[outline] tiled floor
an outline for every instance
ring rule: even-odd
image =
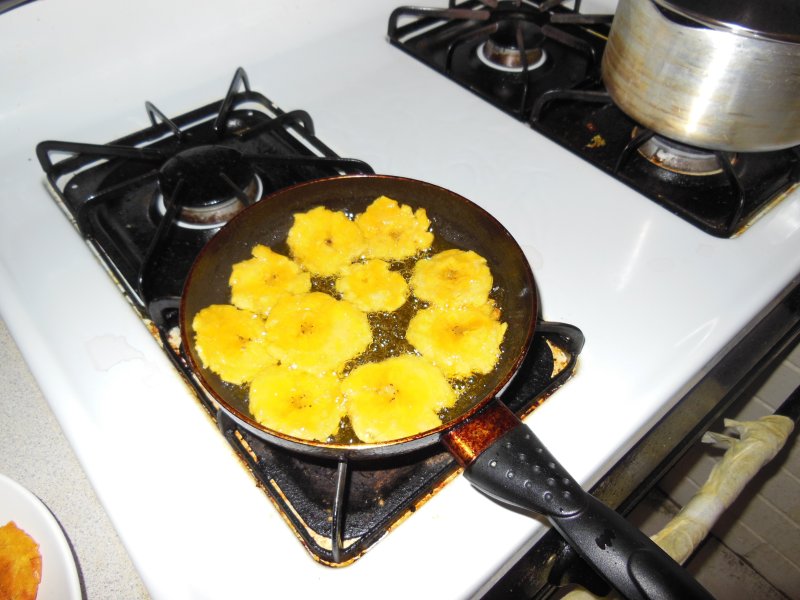
[[[739,496],[725,511],[714,526],[709,546],[719,546],[719,550],[704,549],[694,560],[694,568],[721,587],[718,598],[785,598],[800,600],[800,427],[795,426],[783,449],[749,481]],[[775,370],[766,376],[752,395],[747,394],[724,415],[738,421],[752,421],[773,413],[786,402],[795,404],[800,398],[800,347],[796,347]],[[693,497],[725,453],[723,449],[697,443],[659,483],[659,490],[680,506]],[[751,592],[751,582],[758,582],[762,578],[781,594],[768,595],[762,586]],[[713,431],[724,432],[725,426],[720,422],[711,427]]]
[[[686,567],[718,600],[787,600],[788,597],[772,586],[746,563],[713,536],[709,536],[701,547],[692,557]],[[630,519],[650,536],[664,526],[677,511],[678,507],[659,492],[653,492],[634,512]]]
[[[800,600],[800,427],[796,427],[781,452],[760,470],[714,525],[713,532],[691,558],[686,567],[718,600]],[[632,513],[631,520],[649,536],[658,531],[678,512],[679,505],[688,502],[703,484],[724,454],[724,450],[697,443],[661,481],[658,488]],[[795,398],[800,388],[800,345],[774,371],[766,376],[752,396],[746,394],[725,416],[740,421],[750,421],[775,412],[787,398]],[[723,432],[726,426],[721,421],[712,426],[711,431]]]
[[[718,600],[793,600],[800,599],[800,593],[790,598],[774,587],[744,561],[712,535],[707,538],[685,566],[694,577]],[[670,521],[680,508],[661,492],[656,489],[629,516],[630,521],[650,536],[654,534]],[[569,594],[569,590],[564,590],[555,598],[568,598],[576,600],[585,600],[591,596]],[[605,598],[618,600],[618,596],[610,595]]]

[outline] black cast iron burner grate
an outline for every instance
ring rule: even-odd
[[[580,0],[573,12],[560,7],[561,0],[539,2],[502,0],[498,2],[471,0],[460,2],[450,1],[446,9],[406,6],[395,9],[390,17],[387,35],[391,43],[518,119],[525,120],[535,102],[543,93],[554,88],[570,89],[579,85],[589,77],[597,77],[610,17],[603,15],[590,18],[579,13]],[[515,67],[495,66],[483,59],[487,42],[501,48],[519,50],[519,64]],[[595,28],[586,28],[588,18]]]
[[[461,471],[451,454],[439,444],[398,457],[360,462],[333,461],[297,454],[268,443],[238,426],[209,396],[194,376],[177,334],[179,319],[178,306],[162,305],[160,317],[156,322],[157,332],[169,357],[184,376],[203,406],[297,537],[314,559],[327,566],[340,567],[353,563],[416,510]],[[539,321],[526,359],[500,399],[520,416],[529,414],[572,376],[584,342],[582,331],[571,324]]]
[[[230,216],[227,212],[241,208],[274,191],[309,180],[348,174],[371,174],[375,172],[363,161],[339,157],[315,136],[311,115],[301,110],[285,112],[260,93],[251,90],[245,70],[239,68],[224,99],[170,120],[150,102],[144,104],[152,126],[105,145],[45,140],[37,146],[37,156],[64,211],[144,319],[151,318],[151,309],[181,296],[184,281],[198,253]],[[69,157],[53,163],[53,154],[65,154]],[[200,220],[189,222],[187,215],[191,211]]]
[[[250,89],[245,71],[238,69],[224,99],[170,120],[150,102],[144,104],[151,126],[106,145],[51,141],[39,143],[37,155],[59,204],[123,292],[215,423],[311,555],[324,564],[340,566],[353,562],[414,511],[458,472],[456,462],[439,446],[398,458],[358,464],[324,462],[274,447],[238,427],[215,404],[199,384],[179,343],[179,301],[184,282],[197,253],[222,225],[232,206],[234,211],[275,190],[304,181],[345,174],[373,173],[363,161],[341,158],[314,136],[313,122],[306,111],[284,112],[265,96]],[[583,343],[582,332],[568,324],[540,323],[528,358],[502,399],[520,414],[529,411],[570,376]],[[55,163],[52,154],[69,155]]]
[[[708,234],[728,238],[739,234],[800,183],[800,148],[772,152],[731,154],[686,147],[689,153],[708,154],[718,167],[710,174],[699,175],[666,169],[641,155],[639,149],[655,135],[639,126],[612,103],[602,83],[601,60],[613,16],[580,14],[580,0],[573,1],[573,9],[565,8],[563,0],[468,0],[460,2],[450,0],[446,8],[398,7],[389,18],[388,39],[393,45],[582,158]],[[493,66],[482,58],[488,41],[505,49],[513,48],[523,63],[515,69]],[[534,62],[534,49],[541,50],[542,57]]]
[[[644,194],[671,212],[716,237],[730,238],[743,232],[759,216],[800,182],[800,147],[777,151],[750,153],[733,153],[706,150],[680,145],[689,152],[713,157],[718,167],[715,173],[699,176],[665,169],[646,159],[639,151],[647,142],[658,137],[653,131],[641,127],[614,105],[600,83],[584,90],[555,90],[542,96],[530,112],[529,123],[533,128],[630,187]]]

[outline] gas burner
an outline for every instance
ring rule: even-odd
[[[483,63],[494,69],[509,72],[520,72],[533,70],[541,66],[546,62],[547,54],[542,47],[545,37],[541,29],[537,24],[526,19],[525,15],[520,13],[514,13],[504,16],[502,21],[498,22],[496,31],[483,43],[477,49],[478,56]]]
[[[283,111],[267,97],[250,89],[245,71],[238,68],[225,98],[170,119],[149,102],[144,104],[151,125],[105,145],[49,140],[37,145],[38,158],[58,199],[83,237],[103,260],[135,308],[147,319],[165,302],[180,296],[191,265],[208,240],[235,214],[273,191],[315,179],[348,174],[373,173],[372,167],[360,160],[339,157],[315,135],[312,117],[304,110]],[[54,163],[52,154],[69,155]]]
[[[695,148],[646,132],[614,105],[602,82],[601,63],[614,15],[581,14],[579,0],[569,9],[558,0],[450,0],[446,8],[402,6],[392,11],[387,30],[390,43],[599,168],[711,235],[729,238],[745,230],[755,218],[800,184],[800,147],[780,151],[734,154]]]
[[[540,2],[517,0],[466,0],[459,2],[451,0],[447,8],[402,6],[393,11],[389,21],[388,36],[390,42],[520,120],[528,119],[532,106],[542,95],[553,89],[573,89],[588,77],[599,80],[599,60],[609,29],[607,16],[583,15],[576,11],[580,2],[575,2],[575,11],[562,7],[558,0]]]
[[[204,229],[218,227],[224,224],[238,212],[259,199],[262,188],[261,180],[239,151],[223,146],[203,145],[184,150],[167,160],[158,172],[159,188],[154,205],[159,218],[166,213],[166,197],[179,206],[177,223],[183,227]]]
[[[722,173],[723,169],[718,156],[713,152],[690,146],[681,143],[661,136],[653,135],[638,147],[638,153],[655,166],[679,174],[698,177],[714,175]],[[639,128],[635,127],[631,137],[636,137],[639,133]],[[736,156],[730,158],[731,164],[735,164]]]

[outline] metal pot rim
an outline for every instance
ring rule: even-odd
[[[658,6],[667,11],[703,26],[749,38],[794,44],[800,44],[800,9],[796,0],[763,0],[757,3],[740,3],[716,0],[651,0]]]

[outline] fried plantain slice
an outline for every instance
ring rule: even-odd
[[[18,527],[15,522],[10,521],[0,528],[0,598],[16,600],[32,600],[36,598],[42,574],[42,558],[38,543],[27,533]]]
[[[411,288],[416,297],[435,306],[448,307],[455,307],[471,305],[482,305],[487,302],[493,283],[492,275],[485,259],[474,251],[468,250],[451,249],[436,254],[429,258],[420,260],[415,265],[410,281]]]
[[[457,399],[455,393],[441,372],[426,360],[416,355],[401,355],[378,362],[361,365],[352,371],[343,381],[342,388],[346,401],[348,414],[355,433],[364,442],[371,443],[391,441],[418,434],[442,425],[437,411],[453,405]]]
[[[343,213],[332,211],[324,207],[320,206],[305,213],[295,214],[293,224],[288,233],[287,242],[293,257],[296,261],[313,274],[324,276],[336,275],[343,267],[360,258],[365,248],[364,236],[358,226]]]
[[[346,412],[341,392],[339,378],[332,374],[318,375],[280,365],[264,368],[252,381],[249,394],[249,408],[255,419],[269,428],[297,438],[308,440],[326,441],[330,436],[335,435]]]
[[[423,250],[430,248],[434,235],[429,231],[430,221],[424,208],[418,208],[415,212],[409,205],[400,205],[397,201],[382,195],[369,205],[365,211],[355,217],[355,222],[362,232],[367,244],[365,254],[368,258],[378,258],[388,260],[400,260],[411,257]]]
[[[284,297],[275,304],[266,322],[267,344],[271,352],[284,365],[315,373],[338,371],[345,363],[365,350],[372,341],[372,334],[366,314],[347,301],[336,299],[322,292],[311,292],[306,294]]]
[[[336,282],[335,288],[341,294],[343,299],[352,303],[358,308],[366,312],[392,312],[404,304],[409,295],[408,285],[402,275],[398,272],[390,270],[390,266],[387,262],[377,259],[373,259],[362,263],[355,263],[344,268]]]
[[[251,380],[259,370],[270,364],[275,364],[276,360],[270,353],[265,342],[265,324],[263,318],[254,312],[240,309],[232,305],[217,304],[205,307],[195,315],[192,325],[196,335],[195,347],[204,366],[217,374],[225,381],[235,384],[242,384]]]
[[[497,320],[497,312],[492,303],[479,306],[470,306],[455,308],[429,308],[418,312],[409,323],[406,334],[406,338],[422,356],[428,359],[449,378],[466,378],[473,374],[486,374],[493,370],[500,356],[501,344],[508,325]]]
[[[302,270],[300,266],[289,258],[273,251],[269,247],[258,244],[252,250],[252,258],[237,263],[233,265],[229,283],[231,290],[231,303],[239,308],[267,315],[277,300],[286,295],[309,292],[311,288],[310,274]]]

